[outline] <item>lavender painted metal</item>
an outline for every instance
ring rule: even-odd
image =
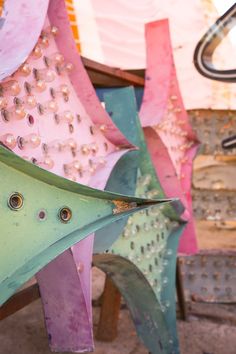
[[[144,129],[148,147],[150,153],[158,176],[161,184],[167,196],[174,196],[179,198],[185,206],[187,211],[181,216],[188,220],[188,224],[181,238],[179,252],[184,253],[193,253],[197,251],[197,247],[192,212],[191,189],[192,161],[196,153],[198,142],[196,137],[189,123],[188,116],[184,108],[183,102],[179,90],[173,58],[169,31],[168,20],[163,20],[150,23],[146,25],[147,59],[147,66],[144,95],[140,113],[141,122]],[[157,133],[157,137],[153,130]]]
[[[4,14],[8,13],[2,27],[0,34],[4,40],[0,42],[0,62],[9,63],[1,72],[1,93],[0,102],[2,118],[0,140],[17,154],[55,173],[88,185],[103,188],[114,165],[128,150],[117,151],[117,147],[132,146],[118,130],[98,100],[76,49],[69,25],[64,0],[50,0],[47,19],[45,20],[48,1],[42,1],[37,11],[38,19],[29,37],[29,23],[33,23],[35,16],[35,2],[18,1],[15,8],[15,1],[7,0]],[[92,330],[90,284],[90,272],[92,257],[93,235],[64,253],[42,270],[37,276],[44,308],[51,349],[63,351],[89,351],[93,349]],[[5,48],[5,39],[14,23],[14,41],[9,38],[7,50]],[[27,17],[24,18],[25,10],[18,23],[19,13],[14,9],[27,9]],[[27,37],[27,46],[23,39]],[[8,75],[14,73],[10,79]]]

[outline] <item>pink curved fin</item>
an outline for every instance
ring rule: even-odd
[[[168,20],[163,20],[150,23],[146,25],[147,65],[143,102],[140,111],[140,118],[143,127],[149,127],[153,128],[158,136],[155,141],[155,135],[150,129],[146,131],[147,144],[160,181],[163,188],[168,197],[178,197],[182,201],[186,208],[183,218],[188,218],[189,222],[183,234],[180,245],[179,252],[186,253],[194,253],[197,249],[196,237],[193,222],[191,192],[192,162],[199,144],[189,122],[188,116],[183,104],[178,84],[173,58],[168,22]]]
[[[50,2],[48,15],[51,22],[61,30],[61,36],[56,39],[58,48],[69,62],[73,63],[75,70],[70,76],[71,81],[87,112],[95,124],[101,125],[104,124],[108,127],[104,133],[107,138],[115,144],[117,145],[132,146],[125,137],[117,128],[107,113],[103,108],[96,94],[86,71],[83,65],[72,34],[69,22],[64,0],[52,0]]]

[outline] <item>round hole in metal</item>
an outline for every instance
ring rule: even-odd
[[[23,197],[20,193],[16,192],[14,193],[9,197],[8,202],[8,206],[13,210],[18,210],[22,208],[23,204]]]
[[[74,126],[71,124],[69,124],[69,132],[72,133],[74,132]]]
[[[17,144],[19,148],[19,149],[23,149],[23,138],[19,136],[17,138]]]
[[[33,116],[29,114],[27,117],[28,123],[31,127],[34,123],[34,117]]]
[[[38,218],[41,222],[42,221],[46,220],[47,216],[47,214],[45,210],[40,210],[38,213]]]
[[[59,217],[62,222],[66,223],[70,221],[72,217],[72,213],[71,209],[67,207],[64,207],[60,209],[59,213]]]

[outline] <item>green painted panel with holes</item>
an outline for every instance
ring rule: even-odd
[[[0,146],[0,209],[1,213],[0,226],[1,230],[0,243],[0,304],[7,300],[20,286],[50,261],[65,250],[92,232],[137,210],[144,208],[162,201],[148,200],[128,197],[112,193],[99,191],[62,178],[44,170],[26,161],[4,148]]]
[[[112,263],[109,257],[107,262],[105,258],[111,255],[101,255],[95,264],[99,266],[111,276],[125,299],[131,312],[137,331],[144,343],[152,354],[169,353],[179,353],[178,341],[176,327],[175,298],[175,278],[176,256],[178,241],[185,225],[180,219],[177,211],[182,212],[182,207],[179,203],[174,209],[171,205],[158,207],[153,206],[147,210],[143,210],[129,217],[126,225],[121,235],[109,250],[113,258]],[[133,89],[125,88],[114,91],[110,90],[103,96],[107,110],[118,127],[125,135],[139,146],[138,167],[138,176],[136,188],[136,196],[150,198],[164,197],[164,194],[157,177],[147,149],[143,132],[139,122]],[[138,276],[129,274],[122,269],[122,259],[124,264],[131,263],[134,274],[139,273],[139,283],[135,280]],[[119,266],[115,267],[117,271],[112,271],[116,257],[119,258]],[[95,235],[101,238],[102,229]],[[136,314],[142,314],[137,322]],[[112,179],[120,178],[113,173]],[[122,116],[126,116],[128,120],[121,119]]]

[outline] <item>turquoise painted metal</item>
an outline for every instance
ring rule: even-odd
[[[0,224],[1,228],[0,267],[0,304],[4,303],[20,286],[54,258],[72,245],[98,229],[131,213],[156,203],[167,202],[171,200],[158,201],[134,198],[96,190],[73,182],[46,171],[22,159],[3,147],[0,147],[0,171],[1,181],[0,185],[1,195],[1,217]]]
[[[152,354],[169,353],[179,353],[176,325],[175,292],[175,278],[176,256],[179,239],[186,224],[179,217],[183,211],[182,203],[177,203],[173,206],[164,206],[160,208],[152,207],[148,210],[130,216],[121,236],[109,249],[109,254],[96,255],[93,262],[110,276],[124,297],[130,310],[138,335]],[[109,90],[103,96],[106,108],[115,123],[131,142],[139,147],[138,166],[138,176],[136,190],[136,196],[149,197],[165,197],[157,177],[148,152],[138,117],[134,93],[132,88],[125,89]],[[115,186],[121,184],[119,171],[114,170],[106,188],[115,192]],[[100,251],[101,240],[108,237],[106,229],[96,232],[95,243],[95,251]],[[119,119],[123,116],[127,116],[127,120]]]

